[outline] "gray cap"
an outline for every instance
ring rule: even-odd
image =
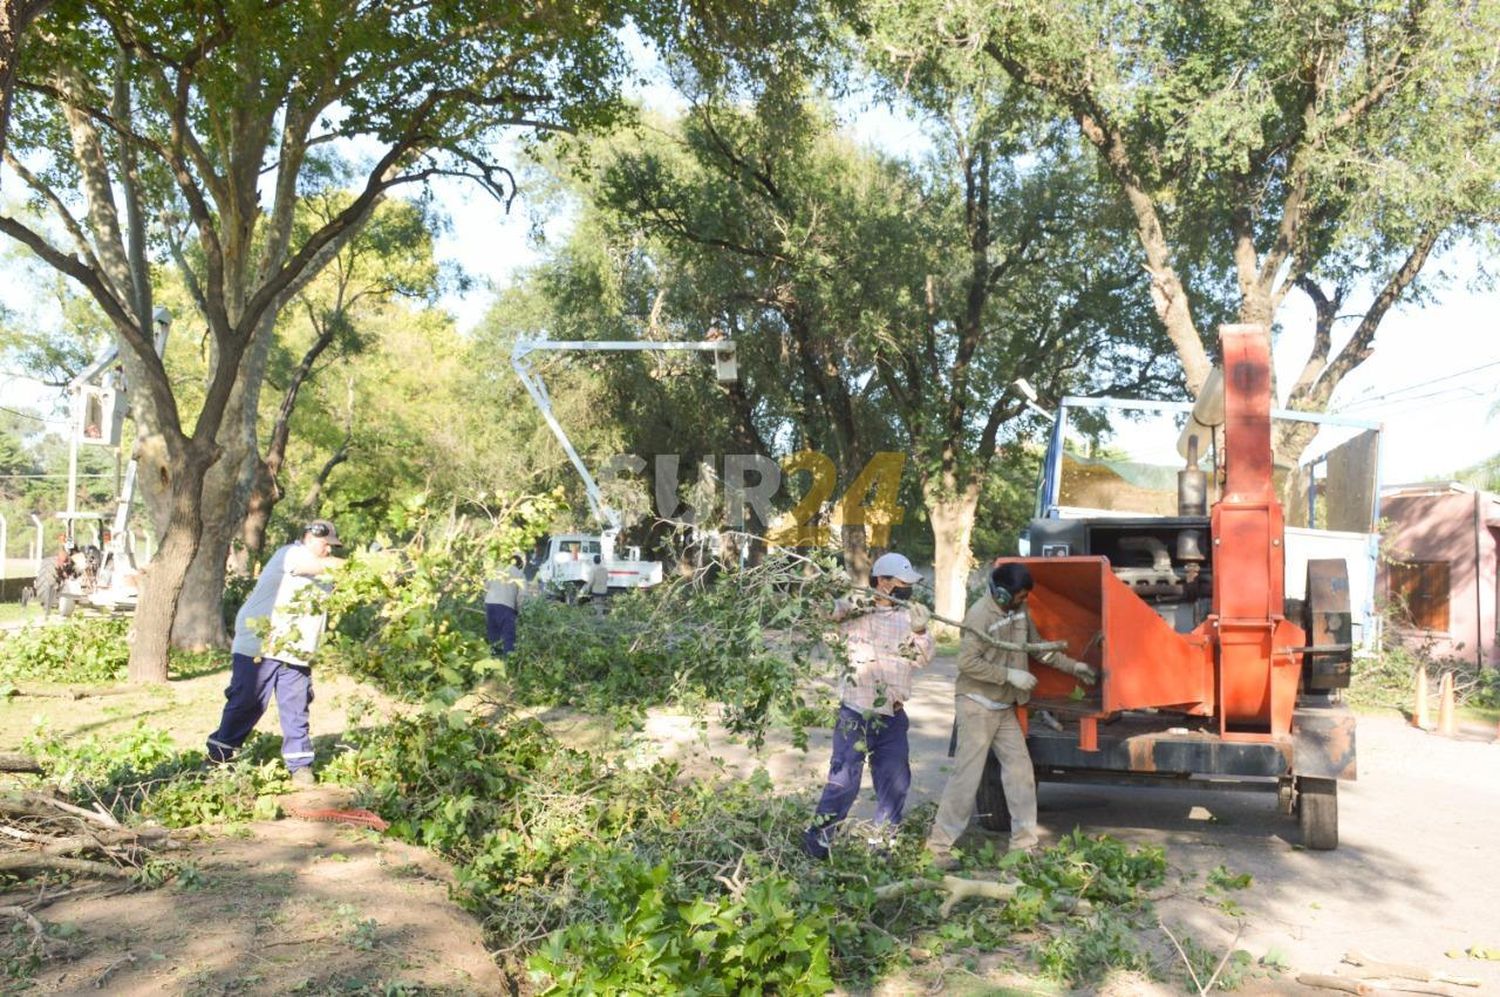
[[[895,552],[888,552],[877,559],[871,567],[871,574],[875,577],[893,577],[905,584],[914,584],[922,580],[920,573],[916,571],[907,557]]]

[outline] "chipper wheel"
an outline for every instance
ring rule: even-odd
[[[1303,848],[1311,850],[1335,850],[1338,846],[1338,824],[1337,781],[1333,779],[1299,776],[1296,780],[1297,786],[1296,805]]]
[[[1010,828],[1010,820],[1006,798],[1001,776],[1001,766],[993,751],[987,753],[985,766],[980,784],[976,795],[976,804],[980,825],[985,829],[992,832],[1008,832]]]

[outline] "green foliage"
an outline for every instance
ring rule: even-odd
[[[1133,970],[1149,974],[1155,970],[1151,955],[1141,944],[1139,927],[1130,919],[1112,911],[1102,911],[1085,918],[1079,930],[1057,933],[1036,948],[1035,956],[1042,975],[1055,981],[1074,984],[1097,981],[1111,970]]]
[[[1166,872],[1165,852],[1158,846],[1131,847],[1114,839],[1089,837],[1076,829],[1059,840],[1056,846],[1037,855],[1020,860],[1016,870],[1018,876],[1030,886],[1048,893],[1057,892],[1099,903],[1121,905],[1138,901],[1141,890],[1159,886],[1164,880]]]
[[[1181,938],[1183,952],[1191,968],[1183,967],[1181,975],[1184,983],[1192,984],[1195,990],[1203,991],[1209,989],[1228,992],[1238,989],[1252,976],[1260,972],[1252,955],[1247,950],[1235,949],[1225,953],[1214,952],[1191,937]],[[1266,974],[1280,971],[1284,967],[1278,964],[1273,954],[1269,953],[1262,963]],[[1213,986],[1209,987],[1209,980],[1213,980]]]
[[[1459,704],[1487,708],[1500,707],[1500,679],[1493,668],[1480,667],[1470,658],[1446,656],[1440,659],[1434,655],[1431,643],[1407,644],[1394,627],[1387,627],[1382,645],[1374,656],[1357,656],[1353,663],[1348,699],[1353,705],[1372,708],[1387,708],[1409,711],[1414,707],[1416,686],[1422,666],[1426,666],[1429,685],[1429,702],[1435,703],[1437,683],[1443,672],[1454,672],[1455,699]]]
[[[532,703],[566,703],[599,712],[632,713],[650,705],[670,702],[680,706],[720,703],[724,722],[733,731],[759,739],[773,717],[790,723],[799,742],[803,724],[817,715],[817,705],[806,698],[808,679],[823,668],[816,659],[831,623],[828,616],[835,596],[845,594],[848,583],[828,559],[804,559],[786,553],[747,567],[715,564],[691,576],[674,579],[639,596],[616,599],[606,620],[584,622],[575,608],[532,603],[522,611],[517,652],[505,665],[519,700]]]
[[[119,617],[88,618],[79,616],[54,625],[27,627],[6,632],[0,639],[0,663],[9,677],[53,682],[106,683],[125,678],[129,652],[126,640],[130,621]]]
[[[101,801],[122,823],[146,818],[172,828],[208,823],[223,823],[275,816],[273,805],[269,813],[263,800],[290,787],[278,753],[279,739],[259,734],[247,741],[235,763],[205,768],[205,757],[200,751],[179,751],[169,733],[140,722],[129,732],[102,740],[94,735],[69,741],[40,730],[23,747],[41,762],[50,783],[86,802]]]
[[[450,701],[498,669],[485,640],[481,603],[485,577],[513,553],[530,550],[559,506],[555,494],[514,500],[504,518],[485,527],[462,520],[431,523],[424,509],[404,547],[352,552],[324,605],[330,617],[329,632],[319,652],[319,666],[336,668],[372,682],[391,694],[419,700],[438,695]]]
[[[924,875],[920,814],[908,821],[888,852],[872,852],[853,834],[828,863],[808,863],[797,846],[808,815],[806,802],[775,797],[763,776],[734,782],[684,783],[670,764],[642,770],[615,769],[595,756],[561,748],[533,721],[508,720],[492,727],[455,711],[432,710],[351,736],[357,750],[337,757],[322,777],[368,787],[364,801],[392,822],[391,834],[434,848],[456,864],[459,900],[481,916],[497,947],[525,956],[536,979],[559,990],[740,992],[760,987],[790,993],[826,991],[831,981],[866,981],[903,962],[912,939],[937,949],[1001,943],[1015,927],[1006,921],[1013,906],[972,905],[943,918],[936,893],[915,894],[896,904],[875,899],[877,885]],[[1074,834],[1049,851],[1005,863],[1025,885],[1019,901],[1035,913],[1029,922],[1066,922],[1078,897],[1125,916],[1140,910],[1143,889],[1160,882],[1166,865],[1159,849],[1132,850],[1117,842]],[[1058,972],[1092,973],[1099,966],[1136,964],[1114,952],[1120,928],[1104,916],[1080,954],[1054,959]],[[524,941],[540,929],[549,933],[541,946]]]
[[[1252,883],[1252,876],[1248,873],[1233,874],[1223,864],[1213,868],[1209,873],[1206,884],[1207,898],[1226,914],[1236,918],[1243,917],[1245,912],[1241,904],[1229,893],[1248,889]]]
[[[432,706],[384,725],[349,730],[343,751],[322,767],[322,780],[357,788],[357,803],[389,819],[393,837],[431,848],[455,866],[455,899],[478,916],[511,971],[554,991],[823,993],[837,984],[863,986],[909,961],[913,943],[934,951],[1001,945],[1013,932],[1046,922],[1055,932],[1083,937],[1038,954],[1052,975],[1086,980],[1102,967],[1137,964],[1122,946],[1118,921],[1140,912],[1145,888],[1161,881],[1162,853],[1075,834],[1037,856],[979,857],[1019,878],[1023,892],[1012,905],[967,904],[945,917],[934,890],[908,894],[898,901],[877,899],[879,885],[928,876],[921,835],[931,813],[915,813],[885,849],[871,849],[857,829],[842,838],[829,863],[809,862],[799,850],[810,802],[776,795],[766,775],[728,782],[685,781],[675,764],[633,770],[558,745],[538,722],[511,718],[484,724],[459,711]],[[28,744],[63,791],[82,804],[98,799],[126,824],[148,819],[171,827],[275,817],[275,796],[289,787],[272,736],[253,737],[235,764],[204,769],[197,751],[178,752],[165,734],[142,725],[123,738],[65,743],[41,735]],[[138,876],[142,884],[200,888],[203,876],[189,864],[149,863]],[[344,916],[346,941],[357,949],[380,945],[378,925],[350,910]],[[1079,921],[1071,911],[1081,897],[1094,902],[1092,920]]]
[[[1252,885],[1253,879],[1249,873],[1234,874],[1225,866],[1221,864],[1213,868],[1209,873],[1207,880],[1207,889],[1211,892],[1221,892],[1247,889]]]
[[[123,681],[127,674],[130,621],[127,617],[99,617],[79,615],[45,626],[31,626],[0,632],[0,669],[9,679],[28,680],[64,684],[105,684]],[[224,668],[228,656],[219,650],[194,652],[173,650],[170,655],[170,674],[175,677],[191,677]]]
[[[528,960],[534,972],[551,982],[547,993],[587,991],[630,992],[688,991],[705,995],[769,991],[785,994],[822,994],[833,988],[828,951],[832,909],[797,906],[798,882],[783,874],[770,874],[746,887],[740,896],[705,898],[675,883],[667,864],[648,867],[639,859],[626,854],[598,871],[610,886],[606,920],[575,924],[551,936],[545,946]]]

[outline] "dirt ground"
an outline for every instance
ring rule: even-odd
[[[1163,922],[1222,952],[1233,945],[1288,967],[1247,981],[1241,994],[1301,992],[1291,979],[1297,972],[1334,973],[1348,950],[1481,979],[1484,992],[1500,992],[1500,964],[1461,956],[1471,945],[1499,949],[1500,864],[1493,859],[1500,818],[1500,749],[1487,729],[1453,741],[1418,732],[1395,717],[1370,715],[1359,722],[1359,780],[1340,789],[1342,847],[1328,854],[1300,850],[1295,821],[1277,813],[1270,795],[1042,785],[1040,819],[1049,837],[1082,829],[1165,847],[1173,871],[1157,900]],[[504,985],[483,947],[480,926],[446,900],[447,870],[431,855],[368,832],[284,819],[194,846],[189,881],[118,897],[69,897],[43,910],[46,921],[70,925],[69,952],[35,975],[36,992],[236,994],[425,992],[494,993]],[[218,672],[172,682],[167,689],[81,699],[18,697],[0,705],[0,750],[14,749],[40,718],[56,734],[109,737],[143,720],[171,730],[180,746],[196,745],[217,718],[226,673]],[[657,713],[625,749],[634,764],[675,756],[690,773],[744,775],[763,765],[783,791],[811,791],[827,771],[828,737],[817,733],[805,754],[775,740],[759,753],[685,717]],[[954,658],[944,654],[920,680],[912,702],[913,808],[937,799],[946,776]],[[995,975],[956,973],[891,981],[881,995],[924,990],[949,993],[1054,992]],[[330,677],[320,680],[313,732],[331,736],[344,729],[347,709],[387,705],[358,683]],[[599,722],[558,711],[545,717],[564,740],[590,748],[615,740]],[[1219,866],[1253,878],[1247,889],[1213,893],[1206,888],[1210,871]],[[1114,997],[1171,992],[1147,981],[1124,977],[1104,989]],[[868,787],[859,806],[874,809]]]
[[[31,993],[142,995],[422,993],[500,993],[505,984],[483,944],[477,923],[447,900],[448,870],[425,850],[330,824],[284,820],[250,825],[241,836],[217,838],[190,851],[193,874],[163,888],[111,897],[84,897],[62,901],[40,912],[47,921],[68,925],[68,951],[36,972]]]

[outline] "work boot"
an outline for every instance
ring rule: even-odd
[[[830,854],[828,837],[822,829],[811,827],[804,832],[801,841],[802,851],[811,858],[820,861],[826,861]]]
[[[950,852],[946,851],[928,851],[931,859],[931,865],[933,869],[944,872],[951,871],[957,868],[959,864],[959,859]]]
[[[301,788],[311,787],[316,785],[316,778],[310,767],[304,767],[296,770],[291,773],[290,780],[293,786]]]
[[[1039,838],[1035,826],[1025,826],[1013,827],[1009,842],[1008,850],[1012,852],[1021,852],[1030,853],[1036,850],[1039,843]]]

